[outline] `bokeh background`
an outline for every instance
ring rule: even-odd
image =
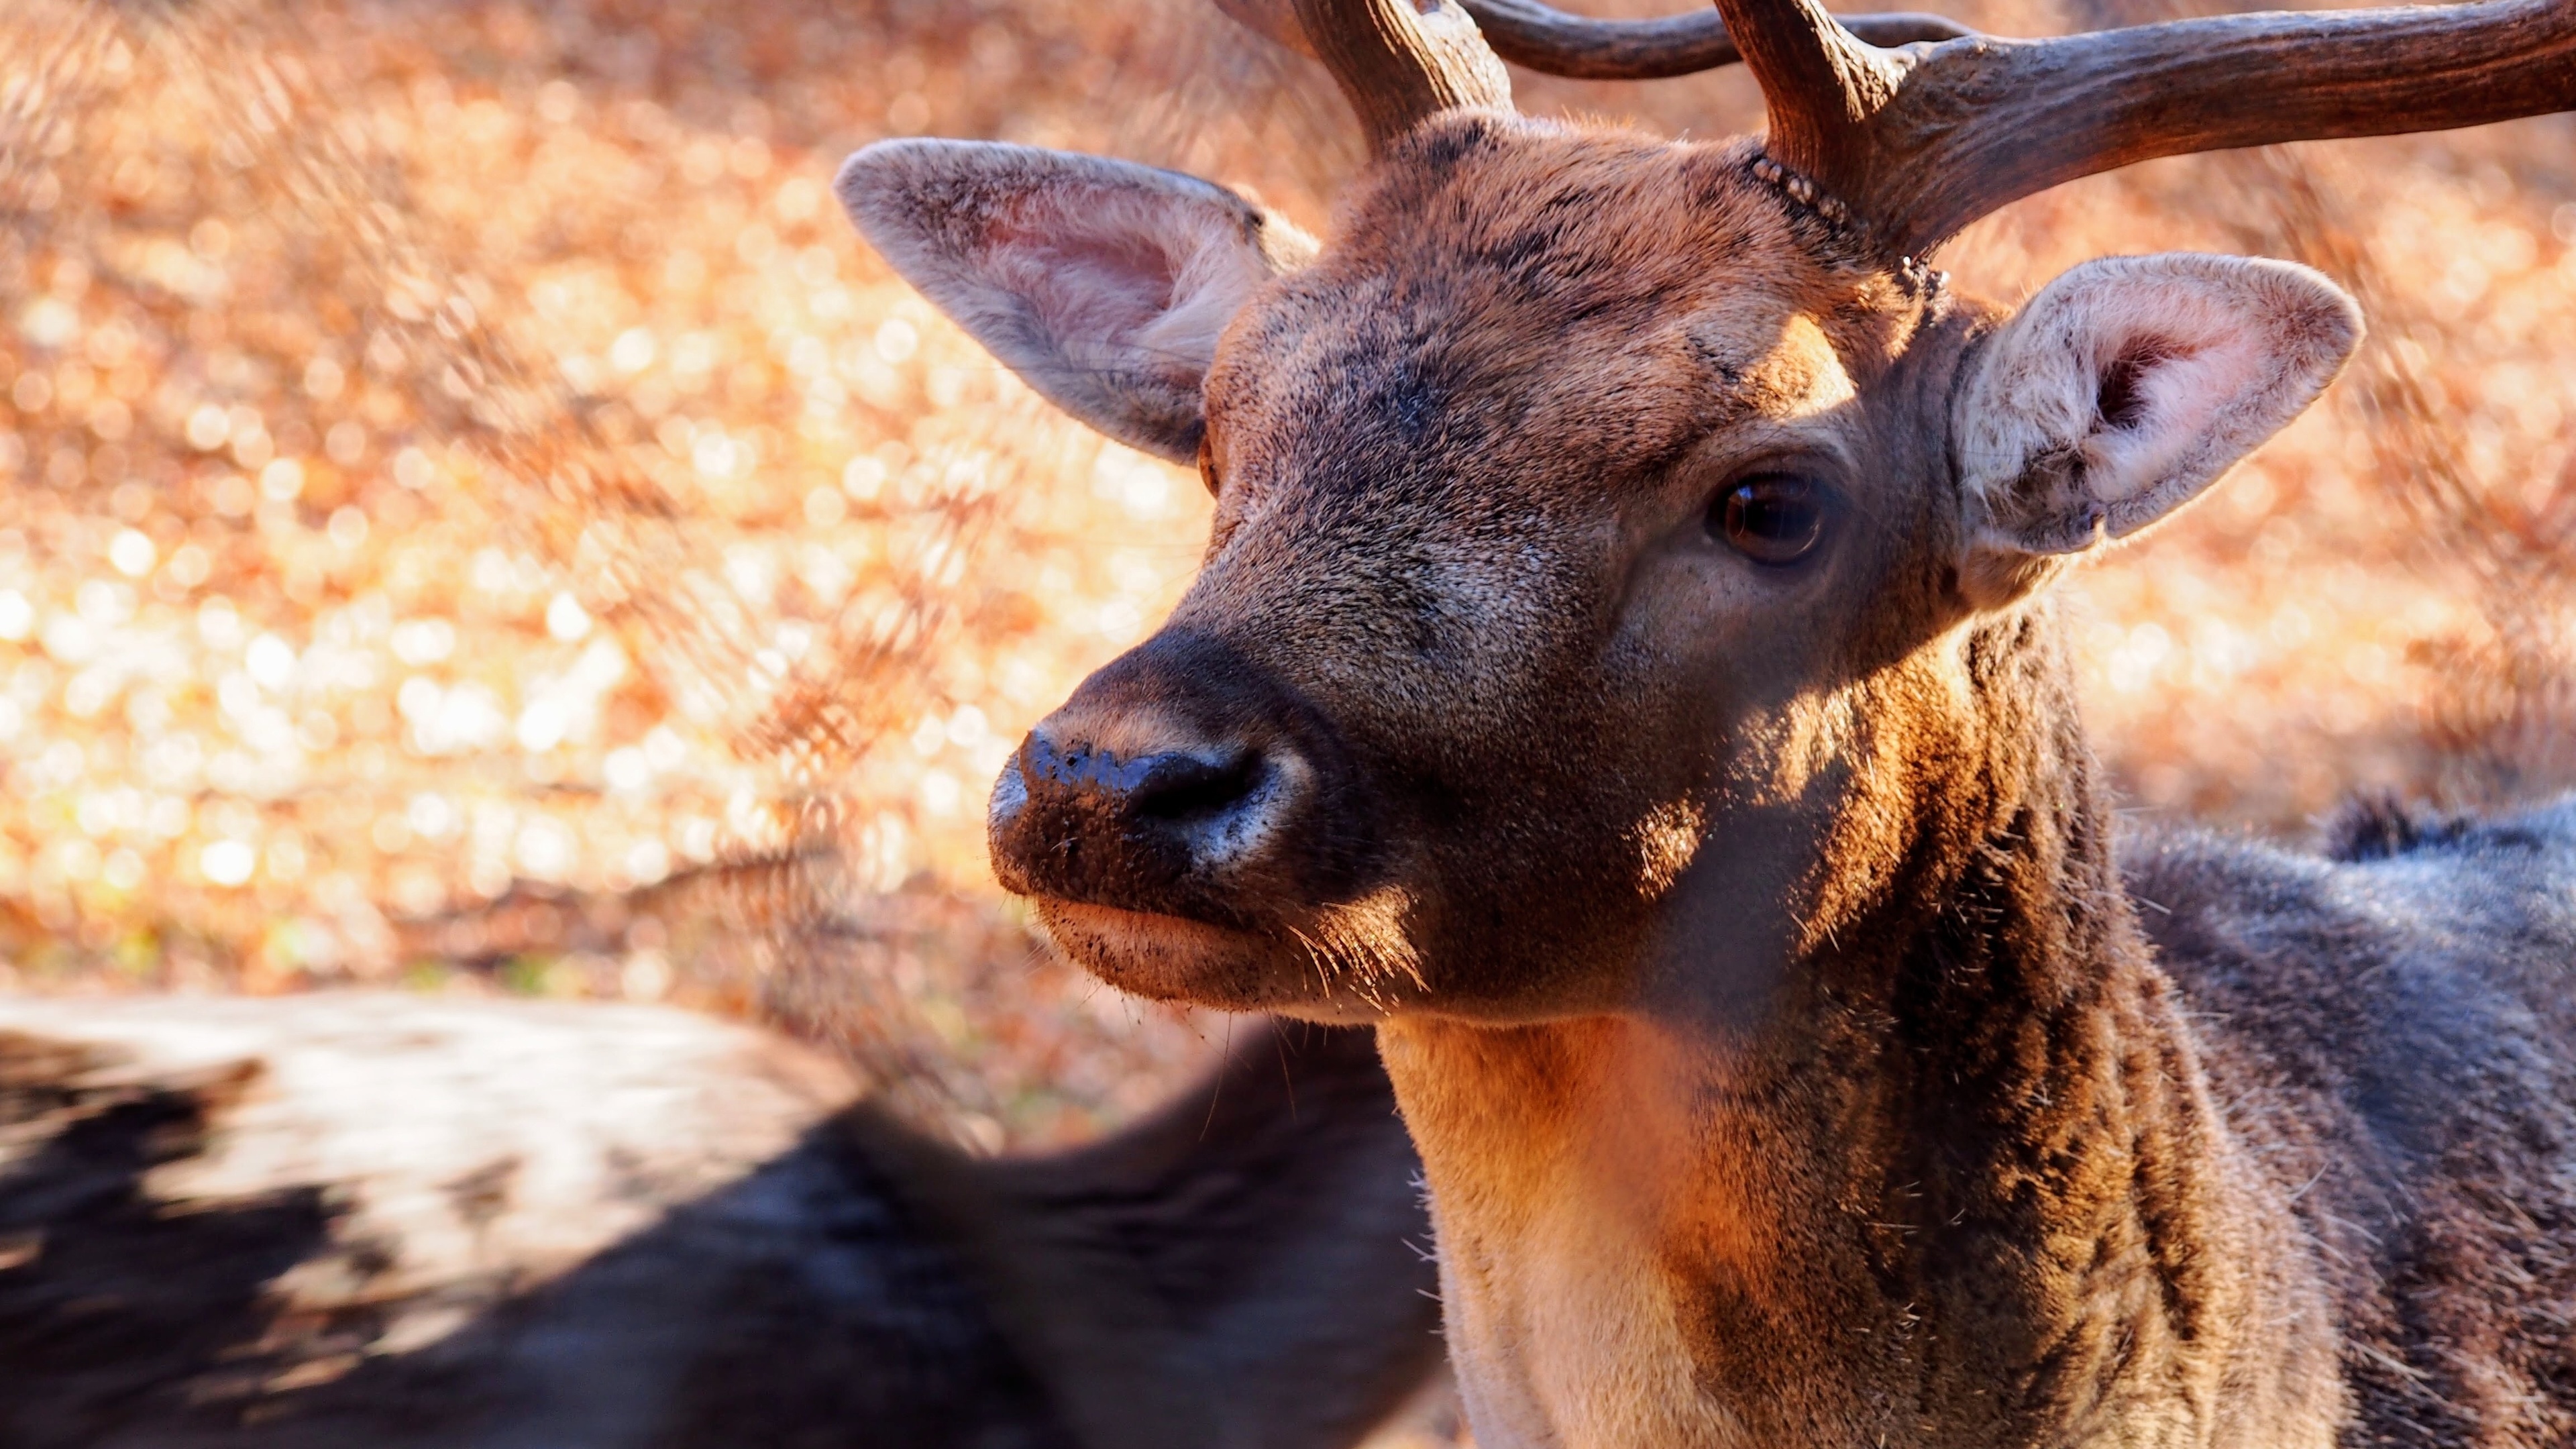
[[[1013,741],[1086,672],[1147,633],[1194,568],[1208,512],[1196,479],[1061,422],[900,283],[857,239],[828,193],[840,157],[883,135],[990,137],[1107,152],[1225,180],[1321,231],[1358,141],[1321,73],[1234,30],[1197,0],[12,0],[0,10],[0,990],[270,992],[353,986],[673,1001],[772,1021],[860,1059],[914,1116],[985,1148],[1070,1141],[1164,1097],[1225,1044],[1228,1023],[1124,1001],[1052,963],[990,880],[979,828],[985,788]],[[2093,722],[2130,809],[2296,840],[2355,789],[2479,804],[2570,779],[2569,549],[2576,544],[2576,123],[2560,117],[2467,133],[2174,160],[2060,189],[1977,225],[1944,258],[1963,286],[2010,299],[2087,255],[2187,247],[2301,257],[2341,277],[2368,301],[2375,337],[2348,379],[2208,502],[2072,585]],[[1719,135],[1760,123],[1750,81],[1735,73],[1620,87],[1517,77],[1526,110],[1631,114],[1661,132]],[[2180,13],[2159,2],[1946,4],[1993,31],[2033,35]],[[1586,0],[1598,15],[1668,11],[1677,0]]]

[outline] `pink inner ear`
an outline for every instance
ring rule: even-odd
[[[2135,380],[2137,428],[2150,432],[2196,432],[2257,389],[2263,381],[2265,359],[2257,338],[2247,328],[2203,339],[2199,346],[2173,347],[2139,366]],[[2185,447],[2198,440],[2179,436],[2171,441]]]
[[[2128,429],[2144,419],[2148,406],[2144,380],[2159,365],[2191,355],[2191,349],[2165,338],[2146,338],[2131,342],[2103,371],[2097,390],[2096,412],[2103,424],[2113,428]]]
[[[2098,399],[2100,426],[2088,446],[2100,471],[2095,485],[2113,508],[2132,500],[2143,501],[2220,435],[2236,431],[2233,413],[2264,389],[2267,355],[2259,328],[2202,298],[2168,297],[2179,316],[2168,315],[2162,326],[2134,334],[2100,373]]]
[[[1058,239],[1052,248],[1043,249],[1041,254],[1067,290],[1094,298],[1100,309],[1132,314],[1141,323],[1170,308],[1174,277],[1168,259],[1159,247],[1139,243],[1135,238],[1108,236],[1078,236]]]
[[[1172,307],[1177,271],[1165,248],[1149,233],[1090,224],[1089,207],[1041,203],[997,223],[986,233],[985,265],[1013,281],[1035,308],[1050,334],[1060,340],[1087,339],[1104,342],[1122,338],[1152,323]],[[1112,214],[1100,220],[1124,220],[1115,204],[1100,198]]]

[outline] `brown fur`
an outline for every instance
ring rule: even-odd
[[[2127,264],[2090,274],[2150,332],[2100,331],[2102,382],[2068,404],[2093,437],[1957,426],[1952,403],[2005,333],[2005,313],[1866,259],[1830,217],[1790,197],[1750,144],[1668,145],[1620,131],[1453,112],[1394,144],[1345,199],[1319,255],[1257,290],[1217,344],[1205,382],[1203,467],[1219,497],[1206,570],[1161,632],[1083,686],[1006,773],[994,816],[997,864],[1069,952],[1110,981],[1157,996],[1380,1022],[1380,1043],[1433,1188],[1451,1347],[1485,1445],[2343,1445],[2562,1443],[2576,1397],[2568,1377],[2566,1023],[2532,1015],[2576,941],[2565,911],[2527,932],[2528,975],[2416,1085],[2363,1080],[2336,1053],[2405,1040],[2416,998],[2346,978],[2391,946],[2366,907],[2289,900],[2263,876],[2366,867],[2207,864],[2192,908],[2159,902],[2162,956],[2131,905],[2043,586],[2064,557],[2176,507],[2316,393],[2357,335],[2350,311],[2324,284],[2243,263]],[[1204,757],[1267,784],[1259,849],[1172,856],[1080,749],[1109,763]],[[1828,479],[1843,505],[1815,562],[1769,573],[1711,544],[1702,511],[1733,478],[1784,467]],[[2168,427],[2161,465],[2125,427],[2165,365],[2249,379],[2203,433]],[[2152,274],[2239,286],[2230,354],[2158,336]],[[2463,925],[2445,968],[2469,983],[2505,946]],[[2523,916],[2576,876],[2575,846],[2532,868]],[[2316,934],[2276,976],[2265,933]]]

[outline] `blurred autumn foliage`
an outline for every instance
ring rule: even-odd
[[[1013,741],[1089,670],[1144,634],[1186,581],[1205,536],[1197,481],[1059,421],[892,276],[851,233],[828,189],[843,154],[888,133],[995,137],[1127,155],[1237,184],[1319,230],[1358,145],[1320,73],[1231,29],[1201,0],[10,0],[0,36],[0,987],[281,991],[346,982],[675,1000],[758,1015],[841,1045],[974,1140],[1061,1141],[1155,1099],[1224,1038],[1223,1024],[1134,1006],[1047,961],[981,861],[982,793]],[[2563,117],[2470,133],[2175,160],[2060,189],[1974,227],[1944,258],[1963,286],[2009,298],[2098,252],[2193,248],[2299,256],[2345,279],[2369,301],[2375,339],[2350,377],[2206,504],[2073,586],[2097,733],[2134,808],[2290,835],[2356,787],[2474,802],[2576,779],[2568,624],[2576,524],[2576,124]],[[1752,129],[1759,103],[1738,73],[1624,87],[1517,77],[1525,110],[1626,113],[1667,134]],[[2157,17],[2157,4],[1994,2],[1945,8],[1997,32],[2040,33]],[[1679,0],[1592,0],[1592,13],[1654,14]]]

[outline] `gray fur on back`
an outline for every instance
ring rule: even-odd
[[[2347,813],[2322,856],[2198,833],[2140,829],[2124,842],[2127,880],[2162,962],[2201,1029],[2209,1068],[2233,1125],[2290,1192],[2336,1288],[2356,1408],[2346,1445],[2563,1446],[2576,1440],[2576,988],[2576,796],[2544,807],[2488,819],[2422,816],[2373,805]]]

